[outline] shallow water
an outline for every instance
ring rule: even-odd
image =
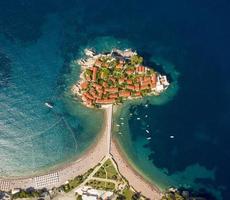
[[[127,120],[121,130],[122,135],[116,135],[123,146],[124,150],[135,163],[139,170],[163,188],[170,185],[189,186],[208,189],[221,199],[229,199],[229,182],[228,175],[230,153],[227,145],[230,141],[228,121],[230,117],[229,101],[230,97],[228,76],[229,72],[229,36],[230,32],[228,24],[229,14],[229,2],[224,0],[218,1],[207,0],[203,1],[136,1],[101,1],[99,6],[97,1],[86,0],[82,1],[39,1],[11,0],[6,2],[0,1],[0,136],[1,176],[18,175],[37,172],[70,160],[80,155],[93,142],[101,128],[102,120],[102,113],[84,108],[72,98],[69,92],[70,86],[76,81],[79,74],[79,66],[75,66],[72,61],[82,55],[82,50],[86,47],[93,47],[99,51],[109,50],[114,47],[124,48],[129,47],[135,49],[145,57],[147,64],[168,75],[172,83],[168,91],[161,96],[147,99],[124,105],[121,115]],[[54,109],[50,111],[43,103],[49,100],[55,104]],[[156,67],[152,61],[162,63],[164,67]],[[130,112],[136,114],[130,117]],[[145,132],[148,127],[149,135]],[[148,107],[144,106],[148,100]],[[151,136],[150,140],[145,139]],[[173,135],[174,139],[169,138]]]

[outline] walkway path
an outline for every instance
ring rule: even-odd
[[[100,136],[97,143],[86,153],[78,160],[72,163],[66,165],[59,169],[47,174],[39,176],[33,177],[13,179],[0,179],[0,190],[4,190],[6,191],[15,188],[29,188],[27,187],[41,188],[45,187],[49,189],[53,187],[57,187],[63,184],[68,180],[72,179],[72,178],[83,174],[91,168],[95,167],[99,162],[105,162],[108,158],[112,158],[116,163],[119,171],[129,182],[133,186],[135,190],[140,192],[147,197],[152,200],[159,200],[161,195],[160,191],[158,189],[147,182],[127,163],[119,149],[115,143],[112,139],[112,134],[111,130],[112,126],[112,105],[102,106],[105,110],[105,117],[106,123],[103,132]],[[88,178],[80,185],[84,185],[94,174],[102,165],[98,165],[94,170]]]

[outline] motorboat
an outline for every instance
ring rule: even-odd
[[[47,102],[45,102],[45,106],[47,106],[47,107],[52,109],[53,107],[53,105],[51,103]]]

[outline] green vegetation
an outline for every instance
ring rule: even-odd
[[[34,189],[30,191],[22,190],[20,190],[20,192],[13,195],[12,198],[12,199],[23,198],[31,198],[38,197],[45,191],[40,190],[36,190]]]
[[[111,160],[109,159],[108,159],[95,174],[94,177],[102,178],[107,179],[117,180],[119,176],[119,175]]]
[[[92,173],[93,169],[90,169],[83,175],[78,176],[73,179],[69,180],[69,183],[66,184],[59,187],[61,189],[66,192],[68,192],[75,188],[79,185]]]
[[[99,189],[113,191],[115,188],[115,184],[111,182],[105,181],[91,180],[85,184],[88,186],[90,186],[96,189]]]
[[[94,174],[94,177],[102,178],[106,178],[106,172],[103,166]]]
[[[186,198],[181,195],[180,192],[176,191],[177,192],[166,192],[162,198],[161,200],[186,200]]]
[[[143,60],[143,57],[142,57],[138,55],[133,55],[135,56],[132,56],[130,61],[131,63],[131,65],[138,65],[142,64]]]
[[[123,190],[123,194],[126,200],[127,198],[127,200],[130,199],[131,200],[133,195],[136,193],[128,186]]]

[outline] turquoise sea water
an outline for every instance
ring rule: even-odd
[[[79,66],[74,65],[73,60],[82,56],[83,48],[92,47],[99,51],[106,51],[114,47],[123,48],[129,47],[137,50],[146,59],[146,64],[163,73],[167,73],[171,83],[170,87],[161,97],[154,97],[125,104],[115,116],[114,123],[124,123],[119,132],[115,126],[114,134],[132,163],[151,181],[155,182],[163,188],[173,186],[191,187],[201,192],[208,191],[219,199],[229,199],[229,166],[230,154],[228,146],[230,141],[228,121],[230,117],[229,95],[229,38],[230,32],[228,24],[229,18],[229,2],[225,0],[217,1],[210,0],[200,1],[147,1],[110,1],[104,0],[99,2],[87,0],[83,1],[68,0],[49,1],[21,0],[0,1],[0,145],[1,167],[0,176],[12,176],[36,173],[74,159],[87,149],[97,136],[102,126],[102,113],[82,107],[79,103],[73,99],[69,91],[71,85],[76,81],[79,74]],[[54,109],[50,110],[43,105],[47,101],[54,102]],[[214,199],[209,195],[208,199]],[[174,139],[169,138],[173,135]]]

